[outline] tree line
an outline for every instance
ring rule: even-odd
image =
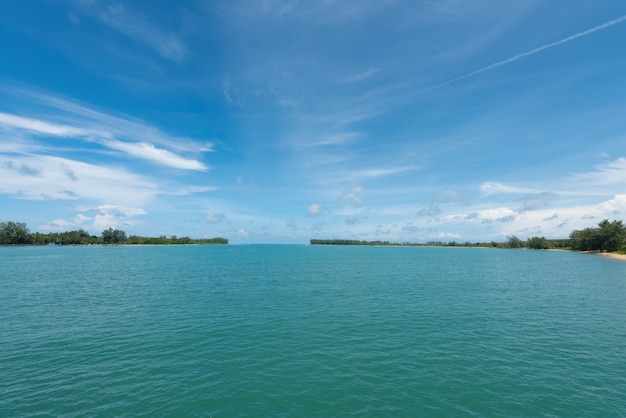
[[[626,228],[621,220],[610,221],[606,219],[599,223],[597,227],[573,231],[567,239],[551,239],[536,236],[523,240],[514,235],[507,237],[506,242],[477,242],[473,243],[468,241],[461,243],[454,241],[447,242],[431,241],[424,244],[418,243],[391,243],[387,241],[368,241],[333,239],[310,239],[310,245],[388,245],[411,246],[437,246],[460,247],[486,247],[519,249],[523,248],[534,249],[568,249],[582,251],[601,251],[614,252],[618,251],[626,253]]]
[[[72,231],[44,233],[37,232],[31,233],[25,223],[8,221],[10,222],[0,222],[0,245],[120,245],[124,244],[129,245],[173,245],[196,244],[228,244],[228,239],[219,237],[207,239],[194,239],[187,237],[178,237],[174,235],[168,237],[164,236],[156,237],[144,237],[136,235],[127,236],[125,231],[111,228],[104,230],[99,236],[93,235],[82,229]]]
[[[417,246],[460,247],[478,247],[501,248],[522,248],[545,249],[570,249],[570,239],[547,239],[543,237],[534,237],[524,241],[515,236],[509,236],[505,242],[498,242],[494,241],[488,242],[473,242],[467,241],[463,242],[451,241],[429,241],[425,243],[403,242],[395,242],[375,240],[376,241],[337,239],[310,239],[310,245],[341,245],[374,246]]]
[[[311,245],[369,245],[373,246],[378,245],[396,245],[398,244],[393,244],[388,241],[368,241],[356,240],[334,239],[311,239],[310,242]]]
[[[622,251],[626,252],[626,228],[621,221],[615,220],[611,222],[605,219],[599,223],[597,228],[588,228],[581,230],[575,230],[570,235],[571,245],[573,249],[585,251],[606,251],[611,252],[618,251]]]
[[[515,236],[508,237],[507,244],[507,248],[517,248],[544,249],[565,248],[579,251],[626,252],[626,227],[621,220],[610,221],[605,219],[599,223],[597,227],[586,228],[582,230],[575,230],[570,233],[569,239],[561,240],[553,240],[542,237],[533,237],[524,242]]]

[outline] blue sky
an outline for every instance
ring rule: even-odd
[[[227,237],[231,243],[306,243],[311,238],[339,238],[403,242],[504,240],[508,236],[566,238],[572,230],[596,225],[601,219],[625,219],[626,203],[626,4],[622,1],[523,1],[479,0],[357,1],[237,0],[226,2],[172,1],[31,0],[6,2],[0,15],[0,220],[26,222],[31,231],[64,231],[82,228],[95,235],[110,227],[145,236]]]

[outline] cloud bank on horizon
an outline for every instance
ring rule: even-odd
[[[626,219],[626,99],[620,87],[626,84],[626,3],[610,0],[597,5],[586,2],[529,1],[506,4],[500,1],[371,1],[291,2],[238,0],[221,4],[192,1],[181,4],[162,1],[140,2],[67,0],[41,5],[34,14],[28,4],[13,2],[3,9],[0,24],[0,220],[26,222],[31,230],[52,231],[84,229],[96,235],[109,227],[122,228],[129,234],[203,237],[224,236],[234,243],[305,243],[311,238],[337,238],[407,242],[504,240],[508,235],[565,237],[573,230],[596,225],[601,219]]]

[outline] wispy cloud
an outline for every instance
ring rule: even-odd
[[[616,186],[626,186],[626,158],[622,157],[615,160],[605,162],[595,166],[593,170],[586,172],[570,174],[559,178],[552,179],[545,188],[509,185],[491,181],[481,184],[480,191],[484,196],[503,195],[525,195],[521,200],[534,201],[550,201],[557,200],[559,196],[606,196],[613,193]]]
[[[576,182],[578,186],[585,184],[588,186],[601,188],[608,187],[613,187],[617,185],[626,186],[626,158],[622,157],[616,160],[608,162],[604,164],[596,166],[596,170],[586,173],[577,173],[572,175],[571,179]]]
[[[17,164],[10,160],[3,162],[2,166],[6,169],[12,170],[19,174],[29,176],[40,176],[42,169],[39,167],[34,167],[22,162],[22,163]]]
[[[109,168],[60,157],[36,155],[26,156],[1,156],[5,161],[0,167],[0,192],[11,194],[24,199],[48,199],[63,200],[88,199],[98,201],[136,203],[144,203],[153,199],[160,191],[159,186],[146,178],[120,168]]]
[[[359,207],[364,205],[366,200],[364,191],[362,187],[358,185],[353,186],[343,190],[339,198],[338,203],[343,206],[347,205]]]
[[[487,196],[498,194],[524,194],[535,193],[539,192],[536,189],[525,187],[512,186],[497,182],[493,182],[484,182],[480,187],[480,192]]]
[[[433,199],[431,201],[428,206],[421,209],[416,213],[420,216],[434,216],[438,215],[442,212],[441,207],[443,205],[453,203],[466,202],[467,198],[466,194],[457,190],[451,187],[443,190]]]
[[[491,64],[468,73],[458,77],[453,78],[424,90],[424,92],[433,90],[474,76],[491,70],[517,61],[527,57],[544,51],[573,41],[580,38],[584,37],[626,21],[626,15],[620,17],[575,34],[554,42],[549,43],[500,61]]]
[[[390,1],[369,0],[186,2],[133,3],[120,0],[70,0],[71,5],[50,6],[50,13],[34,27],[20,8],[6,7],[7,19],[17,18],[5,34],[15,50],[29,50],[35,62],[44,55],[51,66],[46,72],[19,72],[19,66],[8,65],[0,84],[0,199],[7,216],[21,215],[45,204],[49,229],[68,229],[73,225],[119,226],[147,219],[146,233],[160,233],[189,224],[186,234],[195,233],[199,224],[210,233],[246,231],[244,240],[264,241],[287,234],[295,240],[317,233],[328,236],[414,240],[440,237],[478,239],[541,232],[550,237],[565,228],[584,226],[624,209],[620,191],[626,186],[626,158],[622,157],[623,108],[613,88],[624,80],[623,61],[604,42],[624,31],[626,16],[617,3],[599,8],[581,1],[564,11],[563,19],[546,18],[559,7],[536,0],[514,4],[491,0]],[[496,73],[510,81],[500,84],[460,85]],[[566,67],[546,69],[541,59],[557,53]],[[69,74],[75,82],[63,90],[76,99],[40,89],[56,89]],[[430,94],[420,94],[422,86],[447,87]],[[537,31],[514,47],[529,26]],[[602,165],[589,168],[601,153],[606,152]],[[66,30],[58,31],[58,19],[65,19]],[[213,141],[228,152],[214,153]],[[575,94],[592,86],[593,94]],[[516,69],[523,64],[527,71],[522,76]],[[49,206],[44,199],[62,201]],[[523,77],[523,86],[512,78]]]
[[[366,80],[370,78],[379,72],[380,72],[380,68],[374,68],[363,72],[351,75],[343,79],[343,82],[350,83],[358,82]]]
[[[23,129],[41,134],[70,137],[84,136],[89,134],[89,132],[80,128],[51,123],[35,119],[0,112],[0,127],[9,128],[14,128]]]
[[[213,150],[213,145],[207,141],[203,143],[188,138],[169,135],[156,127],[141,120],[120,114],[107,113],[76,101],[34,89],[9,87],[5,85],[0,85],[0,91],[10,96],[13,101],[23,103],[24,108],[32,109],[32,113],[54,115],[55,121],[62,122],[64,126],[74,127],[108,138],[113,137],[148,141],[175,150],[183,152],[209,152]]]
[[[399,176],[414,171],[419,170],[419,166],[409,166],[385,167],[362,169],[345,169],[339,168],[335,169],[329,168],[325,169],[321,174],[317,174],[314,181],[319,184],[336,184],[355,183],[395,176]],[[319,160],[314,163],[319,166],[322,161],[331,165],[339,163],[345,163],[350,160],[347,156],[343,158],[339,156],[333,158],[332,156],[324,160]]]
[[[364,136],[359,132],[343,132],[345,133],[334,134],[323,136],[318,137],[305,144],[311,146],[338,145],[342,145],[354,143]]]
[[[133,40],[143,43],[153,49],[164,58],[170,59],[176,61],[182,61],[188,53],[180,35],[164,32],[144,19],[128,11],[123,4],[117,3],[109,5],[99,13],[99,17],[104,23],[122,33]]]
[[[222,93],[226,101],[229,105],[233,103],[233,101],[230,89],[230,81],[228,77],[226,77],[223,82],[222,85]]]
[[[143,159],[170,167],[187,170],[194,170],[205,171],[209,168],[199,161],[183,158],[167,150],[157,148],[152,144],[141,142],[137,142],[133,143],[114,140],[105,140],[101,142],[109,148],[118,150],[137,158]]]
[[[546,208],[553,204],[559,200],[558,194],[551,192],[544,192],[540,193],[534,193],[526,195],[522,200],[522,205],[518,211],[523,212]]]
[[[318,2],[298,1],[265,0],[251,3],[246,3],[246,7],[232,10],[230,11],[245,15],[269,17],[273,19],[304,19],[318,23],[333,24],[343,23],[347,21],[359,19],[369,15],[382,6],[381,2],[369,0],[353,1],[326,1]]]
[[[170,136],[150,125],[137,120],[106,114],[64,99],[32,91],[13,90],[10,95],[20,95],[20,99],[27,102],[27,106],[35,117],[0,112],[0,131],[22,132],[31,137],[30,146],[36,149],[38,141],[44,137],[52,137],[79,139],[85,143],[96,143],[106,148],[124,153],[124,155],[152,162],[161,165],[184,170],[206,171],[208,167],[197,159],[185,157],[179,153],[199,154],[213,151],[211,143],[201,143],[189,139]],[[12,141],[15,151],[21,146],[16,141]],[[13,147],[2,147],[3,152],[10,152]],[[40,115],[44,115],[55,120],[43,120]],[[47,143],[46,148],[55,147],[53,143]],[[24,153],[24,141],[20,141]],[[90,152],[98,152],[92,148]]]
[[[220,212],[214,212],[206,215],[206,221],[211,224],[217,224],[225,220],[226,219],[226,215],[224,213]]]
[[[209,168],[199,161],[191,159],[187,159],[167,150],[158,148],[152,144],[145,142],[127,142],[108,138],[114,137],[113,133],[102,130],[90,130],[82,128],[50,123],[36,119],[23,117],[4,113],[0,113],[0,128],[24,129],[31,132],[42,135],[49,135],[68,138],[84,137],[96,142],[111,149],[117,150],[131,156],[174,168],[189,170],[196,170],[205,171]]]
[[[414,166],[399,166],[399,167],[359,170],[352,172],[352,177],[357,178],[374,178],[390,176],[396,175],[417,170],[420,167]]]

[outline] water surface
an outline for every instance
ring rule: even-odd
[[[626,416],[626,263],[588,254],[487,249],[392,247],[324,247],[255,245],[245,246],[123,247],[0,247],[0,416],[169,416],[347,416]]]

